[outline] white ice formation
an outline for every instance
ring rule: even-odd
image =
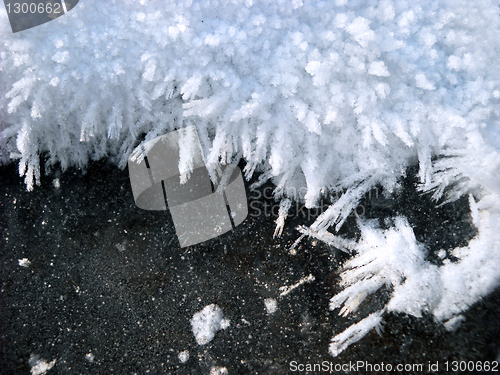
[[[230,324],[229,320],[224,318],[222,309],[214,304],[206,306],[199,312],[195,313],[191,321],[192,330],[198,345],[205,345],[211,341],[219,330],[228,328]]]
[[[320,197],[334,191],[346,191],[310,228],[302,232],[344,246],[355,254],[344,271],[343,282],[348,291],[333,297],[332,307],[342,307],[342,313],[353,311],[366,295],[385,285],[394,289],[387,310],[417,315],[427,312],[443,322],[452,319],[499,284],[500,274],[499,205],[500,185],[500,20],[497,0],[449,0],[419,1],[397,0],[268,1],[246,0],[139,0],[86,0],[62,17],[32,29],[12,34],[5,9],[0,7],[0,163],[17,162],[29,191],[40,181],[40,158],[47,158],[47,166],[57,163],[64,169],[72,165],[84,167],[90,159],[108,158],[123,168],[131,151],[138,145],[174,129],[195,124],[208,163],[246,161],[246,178],[260,171],[259,183],[274,181],[276,198],[301,200],[313,208]],[[434,267],[423,258],[423,244],[417,243],[405,218],[395,217],[393,228],[384,230],[360,221],[363,236],[357,245],[336,239],[327,229],[338,230],[362,196],[378,183],[389,194],[397,189],[399,178],[411,164],[419,164],[420,188],[445,202],[471,193],[471,213],[479,233],[466,247],[453,250],[457,261]],[[289,202],[283,201],[276,236],[281,233]],[[340,346],[332,354],[353,340],[337,337]]]

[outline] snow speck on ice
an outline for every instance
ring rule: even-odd
[[[43,359],[39,359],[39,355],[31,355],[30,360],[29,358],[29,363],[31,367],[31,375],[42,375],[46,374],[49,370],[53,368],[57,360],[55,358],[52,362],[47,362]]]
[[[184,350],[178,354],[178,358],[181,363],[186,363],[189,359],[190,355],[188,350]]]

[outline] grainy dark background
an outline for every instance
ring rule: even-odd
[[[403,315],[386,314],[383,337],[372,332],[334,359],[328,354],[330,339],[386,302],[390,291],[383,289],[365,301],[358,312],[349,318],[338,317],[338,311],[328,311],[328,299],[341,289],[336,284],[339,268],[347,258],[345,254],[309,239],[304,239],[293,257],[287,250],[299,235],[294,227],[313,222],[316,212],[305,218],[301,207],[293,206],[280,239],[272,240],[275,216],[256,215],[256,209],[250,209],[250,216],[232,232],[199,245],[180,249],[169,213],[144,211],[135,207],[127,172],[101,162],[92,162],[86,171],[73,169],[62,173],[55,168],[33,192],[27,192],[14,165],[0,167],[0,265],[1,271],[0,318],[1,374],[30,374],[29,357],[34,354],[47,361],[58,360],[48,374],[208,374],[212,366],[225,366],[230,374],[289,374],[291,361],[302,363],[365,361],[372,363],[430,363],[452,361],[491,361],[500,359],[500,288],[464,313],[466,319],[455,332],[448,332],[428,316],[419,319]],[[410,169],[399,193],[391,200],[375,194],[362,202],[366,217],[381,219],[401,213],[408,217],[418,239],[429,246],[429,260],[440,263],[435,251],[464,245],[475,233],[471,227],[467,199],[437,208],[430,198],[415,191],[414,169]],[[230,328],[218,332],[209,345],[197,346],[190,324],[193,314],[212,302],[218,304],[231,321]],[[279,287],[293,284],[310,273],[317,279],[279,299]],[[343,235],[355,238],[358,234],[354,218],[350,217],[342,230]],[[277,312],[268,316],[264,306],[265,298],[277,298]],[[262,208],[280,204],[262,197],[251,207]],[[190,357],[186,363],[179,363],[178,352],[189,349]],[[18,260],[27,257],[31,263],[29,267],[19,267]],[[60,188],[54,186],[54,178],[59,178]],[[92,362],[85,356],[90,353],[94,356]],[[247,190],[249,198],[258,195]],[[258,189],[262,193],[269,184]]]

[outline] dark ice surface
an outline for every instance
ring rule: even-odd
[[[455,332],[448,332],[428,315],[419,319],[401,314],[386,314],[382,337],[373,331],[334,359],[327,351],[332,337],[379,308],[388,300],[390,290],[380,290],[363,302],[358,312],[345,319],[327,308],[329,299],[341,290],[337,283],[339,268],[348,255],[311,239],[304,239],[293,256],[287,251],[299,235],[295,227],[312,223],[318,212],[293,204],[281,238],[273,239],[278,204],[270,197],[271,185],[264,185],[256,191],[246,190],[250,205],[248,218],[233,231],[200,245],[180,249],[171,218],[167,211],[144,211],[135,206],[127,173],[103,162],[92,162],[86,171],[74,169],[62,173],[56,169],[42,177],[42,186],[28,193],[14,165],[0,167],[0,263],[1,271],[0,318],[1,374],[29,374],[32,354],[48,362],[57,359],[55,366],[46,374],[208,374],[214,366],[226,367],[229,374],[280,374],[321,372],[293,372],[289,363],[336,364],[363,361],[373,364],[420,364],[439,363],[440,372],[445,373],[445,362],[460,361],[494,361],[499,359],[500,329],[500,288],[464,312],[465,320]],[[439,264],[438,250],[464,246],[474,235],[466,198],[439,208],[428,197],[415,191],[414,171],[410,170],[401,191],[390,200],[378,193],[363,199],[359,213],[375,219],[405,213],[414,228],[417,239],[429,246],[429,260]],[[227,329],[219,331],[207,345],[197,345],[189,322],[196,312],[214,302],[231,322]],[[308,274],[316,278],[280,298],[280,287],[293,285]],[[353,238],[359,235],[354,217],[349,217],[340,234]],[[273,314],[267,313],[264,303],[266,298],[275,298],[279,309]],[[181,364],[178,354],[189,350],[189,360]],[[19,266],[19,260],[25,258],[31,262],[28,267]]]

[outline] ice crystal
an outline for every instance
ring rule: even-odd
[[[500,20],[497,1],[440,0],[431,2],[381,1],[284,1],[194,0],[178,1],[86,0],[64,16],[38,27],[12,34],[5,9],[0,9],[0,163],[17,162],[29,191],[40,182],[40,158],[44,158],[48,171],[51,165],[84,167],[90,159],[108,158],[124,169],[132,149],[169,131],[195,124],[207,163],[233,163],[244,159],[247,180],[259,171],[258,185],[271,179],[276,186],[275,197],[282,200],[275,236],[281,235],[291,199],[304,201],[307,207],[314,207],[320,198],[334,191],[346,191],[302,235],[311,235],[354,254],[342,279],[350,295],[342,291],[331,303],[345,314],[355,310],[368,294],[387,284],[395,289],[386,310],[418,315],[428,311],[440,321],[449,321],[498,284],[500,252],[499,228],[500,162],[500,59]],[[357,245],[328,231],[339,229],[365,193],[378,183],[390,195],[408,166],[419,163],[420,189],[445,203],[470,193],[472,216],[480,234],[466,247],[453,250],[458,262],[435,267],[422,258],[423,244],[417,243],[404,217],[394,218],[394,227],[384,230],[360,221],[363,236]],[[185,182],[193,168],[188,141],[181,145],[180,171]],[[350,338],[340,338],[339,350],[366,331],[366,326]]]

